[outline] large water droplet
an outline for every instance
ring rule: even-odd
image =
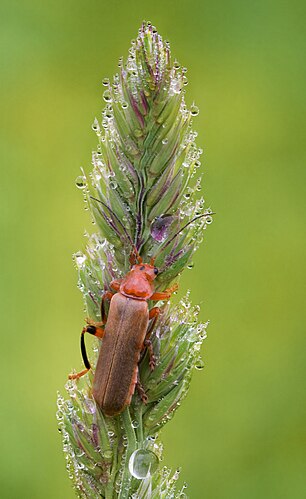
[[[134,451],[130,458],[129,463],[129,470],[132,475],[133,476],[138,479],[143,479],[147,477],[152,475],[156,470],[158,466],[159,460],[157,456],[152,451],[144,449],[139,449]]]
[[[155,240],[159,242],[163,242],[169,235],[172,223],[177,219],[172,215],[163,215],[155,218],[152,223],[150,229],[151,235]]]

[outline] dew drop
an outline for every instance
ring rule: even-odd
[[[168,143],[168,138],[166,138],[162,140],[162,144],[165,145]]]
[[[193,104],[190,109],[190,112],[192,116],[197,116],[199,113],[199,108]]]
[[[111,92],[109,90],[105,90],[103,94],[103,98],[106,102],[110,102],[112,101]]]
[[[93,400],[89,399],[85,399],[85,402],[84,407],[86,412],[90,414],[94,414],[96,411],[96,406]]]
[[[195,364],[195,369],[200,370],[202,370],[204,367],[204,361],[202,359],[198,359]]]
[[[97,119],[98,118],[95,118],[93,124],[92,123],[92,128],[95,132],[96,131],[99,129],[99,123]]]
[[[81,251],[78,252],[74,254],[75,261],[78,267],[82,267],[85,262],[87,258]]]
[[[104,86],[108,86],[109,84],[109,78],[104,78],[102,81],[102,85]]]
[[[86,186],[86,178],[83,176],[81,175],[76,178],[75,183],[77,187],[77,188],[82,189],[84,189]]]
[[[134,451],[130,458],[129,463],[129,470],[132,476],[138,479],[143,479],[147,477],[152,475],[156,470],[158,466],[159,460],[157,456],[152,451],[144,449],[139,449]]]
[[[148,441],[153,442],[155,441],[157,437],[154,435],[150,435],[152,436],[148,436],[147,439]]]
[[[198,337],[197,330],[193,329],[191,329],[188,334],[187,338],[186,338],[189,343],[195,343],[198,339]],[[183,359],[184,358],[180,359],[183,360]]]
[[[187,265],[187,269],[192,269],[194,267],[194,263],[192,262],[191,262]]]
[[[134,130],[134,133],[135,137],[141,137],[143,134],[142,130],[137,128]]]
[[[174,474],[173,473],[173,478],[174,480],[178,480],[180,475],[180,468],[177,468]]]
[[[170,84],[169,95],[172,96],[175,94],[176,94],[180,93],[181,89],[180,79],[173,78]]]
[[[110,181],[109,183],[109,187],[114,190],[115,189],[117,188],[117,183],[114,181]]]
[[[127,109],[128,107],[128,103],[125,101],[123,101],[121,105],[123,109]]]
[[[159,242],[163,242],[169,235],[169,232],[171,228],[172,224],[176,219],[174,216],[170,215],[163,215],[155,218],[152,223],[150,229],[151,235],[155,240]]]

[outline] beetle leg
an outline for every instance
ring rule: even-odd
[[[115,294],[109,291],[107,291],[103,293],[101,301],[101,317],[103,326],[105,323],[106,325],[107,318],[105,308],[105,303],[104,305],[105,300],[111,300],[111,299],[113,296]]]
[[[163,300],[170,298],[173,292],[177,291],[178,287],[178,285],[176,282],[174,285],[167,289],[163,292],[159,292],[153,293],[153,294],[150,298],[150,300],[156,301]]]
[[[129,258],[129,262],[131,265],[131,266],[135,265],[137,260],[136,261],[136,256],[134,251],[132,251]]]
[[[131,253],[129,260],[131,266],[135,265],[137,261],[140,265],[142,263],[142,259],[138,252],[138,251],[135,246]]]
[[[148,349],[149,355],[149,366],[151,370],[152,371],[153,371],[156,365],[156,358],[155,356],[153,347],[152,342],[150,339],[145,339],[144,342],[144,346]]]
[[[69,375],[69,379],[78,379],[87,373],[91,368],[87,355],[84,338],[85,333],[88,333],[93,335],[99,338],[102,338],[104,334],[104,330],[100,325],[101,323],[95,323],[89,319],[87,319],[88,326],[84,327],[81,334],[81,351],[83,359],[85,365],[85,369],[78,373],[72,374]],[[99,325],[98,327],[97,324],[99,324]]]
[[[110,287],[116,291],[119,291],[122,279],[116,279],[112,281],[111,280]]]
[[[105,322],[98,322],[91,320],[93,319],[87,318],[86,319],[86,324],[87,322],[88,326],[91,326],[97,329],[103,329],[104,323]],[[98,334],[100,333],[96,334],[95,333],[88,331],[85,331],[90,333],[88,334],[92,334],[98,337],[103,337]]]
[[[151,370],[153,371],[156,365],[156,358],[154,352],[152,343],[150,339],[151,334],[155,326],[157,319],[160,315],[161,311],[159,307],[154,307],[150,310],[149,315],[149,319],[152,320],[145,337],[144,344],[144,348],[145,346],[148,350],[149,354],[149,365]]]
[[[137,376],[136,388],[141,399],[144,404],[147,404],[148,400],[148,398],[142,385],[140,381],[139,374],[139,372]]]
[[[161,309],[158,307],[153,307],[149,312],[149,320],[154,319],[154,320],[150,327],[150,330],[152,330],[154,326],[157,319],[161,312]],[[150,332],[151,334],[151,331]]]

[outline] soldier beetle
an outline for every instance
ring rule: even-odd
[[[136,386],[143,402],[147,403],[147,397],[140,383],[138,372],[138,365],[142,351],[147,348],[149,353],[149,364],[152,371],[155,366],[156,360],[150,338],[157,319],[161,311],[159,307],[154,307],[149,310],[148,300],[156,301],[168,299],[178,288],[177,283],[162,292],[155,292],[153,282],[159,271],[154,265],[154,261],[157,255],[151,259],[150,264],[144,263],[127,231],[116,215],[112,212],[124,231],[125,235],[133,248],[133,260],[131,270],[121,279],[113,280],[110,284],[111,291],[104,292],[101,301],[101,322],[95,322],[89,319],[81,334],[81,350],[85,368],[82,372],[70,375],[68,379],[77,379],[86,374],[91,368],[87,355],[85,346],[84,335],[88,333],[97,337],[103,339],[99,354],[94,376],[93,387],[93,395],[97,404],[106,416],[113,416],[119,414],[129,405]],[[195,217],[180,229],[160,250],[161,251],[170,244],[172,240],[190,224],[201,217],[212,215],[208,213]],[[110,301],[108,315],[106,315],[105,304],[106,299]],[[110,208],[99,199],[92,198],[101,203],[111,212]]]

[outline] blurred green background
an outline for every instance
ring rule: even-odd
[[[305,59],[306,45],[305,26],[306,4],[302,1],[182,1],[126,2],[97,0],[35,1],[1,0],[1,198],[1,301],[2,314],[0,495],[4,499],[67,499],[75,497],[66,473],[55,416],[56,390],[61,390],[72,367],[80,368],[79,335],[84,313],[70,254],[83,247],[83,229],[92,227],[74,182],[81,165],[88,169],[96,139],[90,125],[102,108],[102,77],[114,75],[120,55],[125,55],[143,19],[152,20],[163,37],[171,41],[172,53],[188,70],[187,104],[195,100],[201,111],[194,125],[199,133],[198,145],[204,147],[204,190],[207,203],[218,213],[195,260],[195,269],[185,271],[181,286],[181,294],[190,286],[194,303],[202,302],[202,319],[210,319],[209,338],[204,342],[203,353],[206,369],[195,373],[189,397],[161,435],[165,445],[165,464],[175,467],[180,465],[192,499],[305,498],[305,407],[304,400],[305,360],[305,222]]]

